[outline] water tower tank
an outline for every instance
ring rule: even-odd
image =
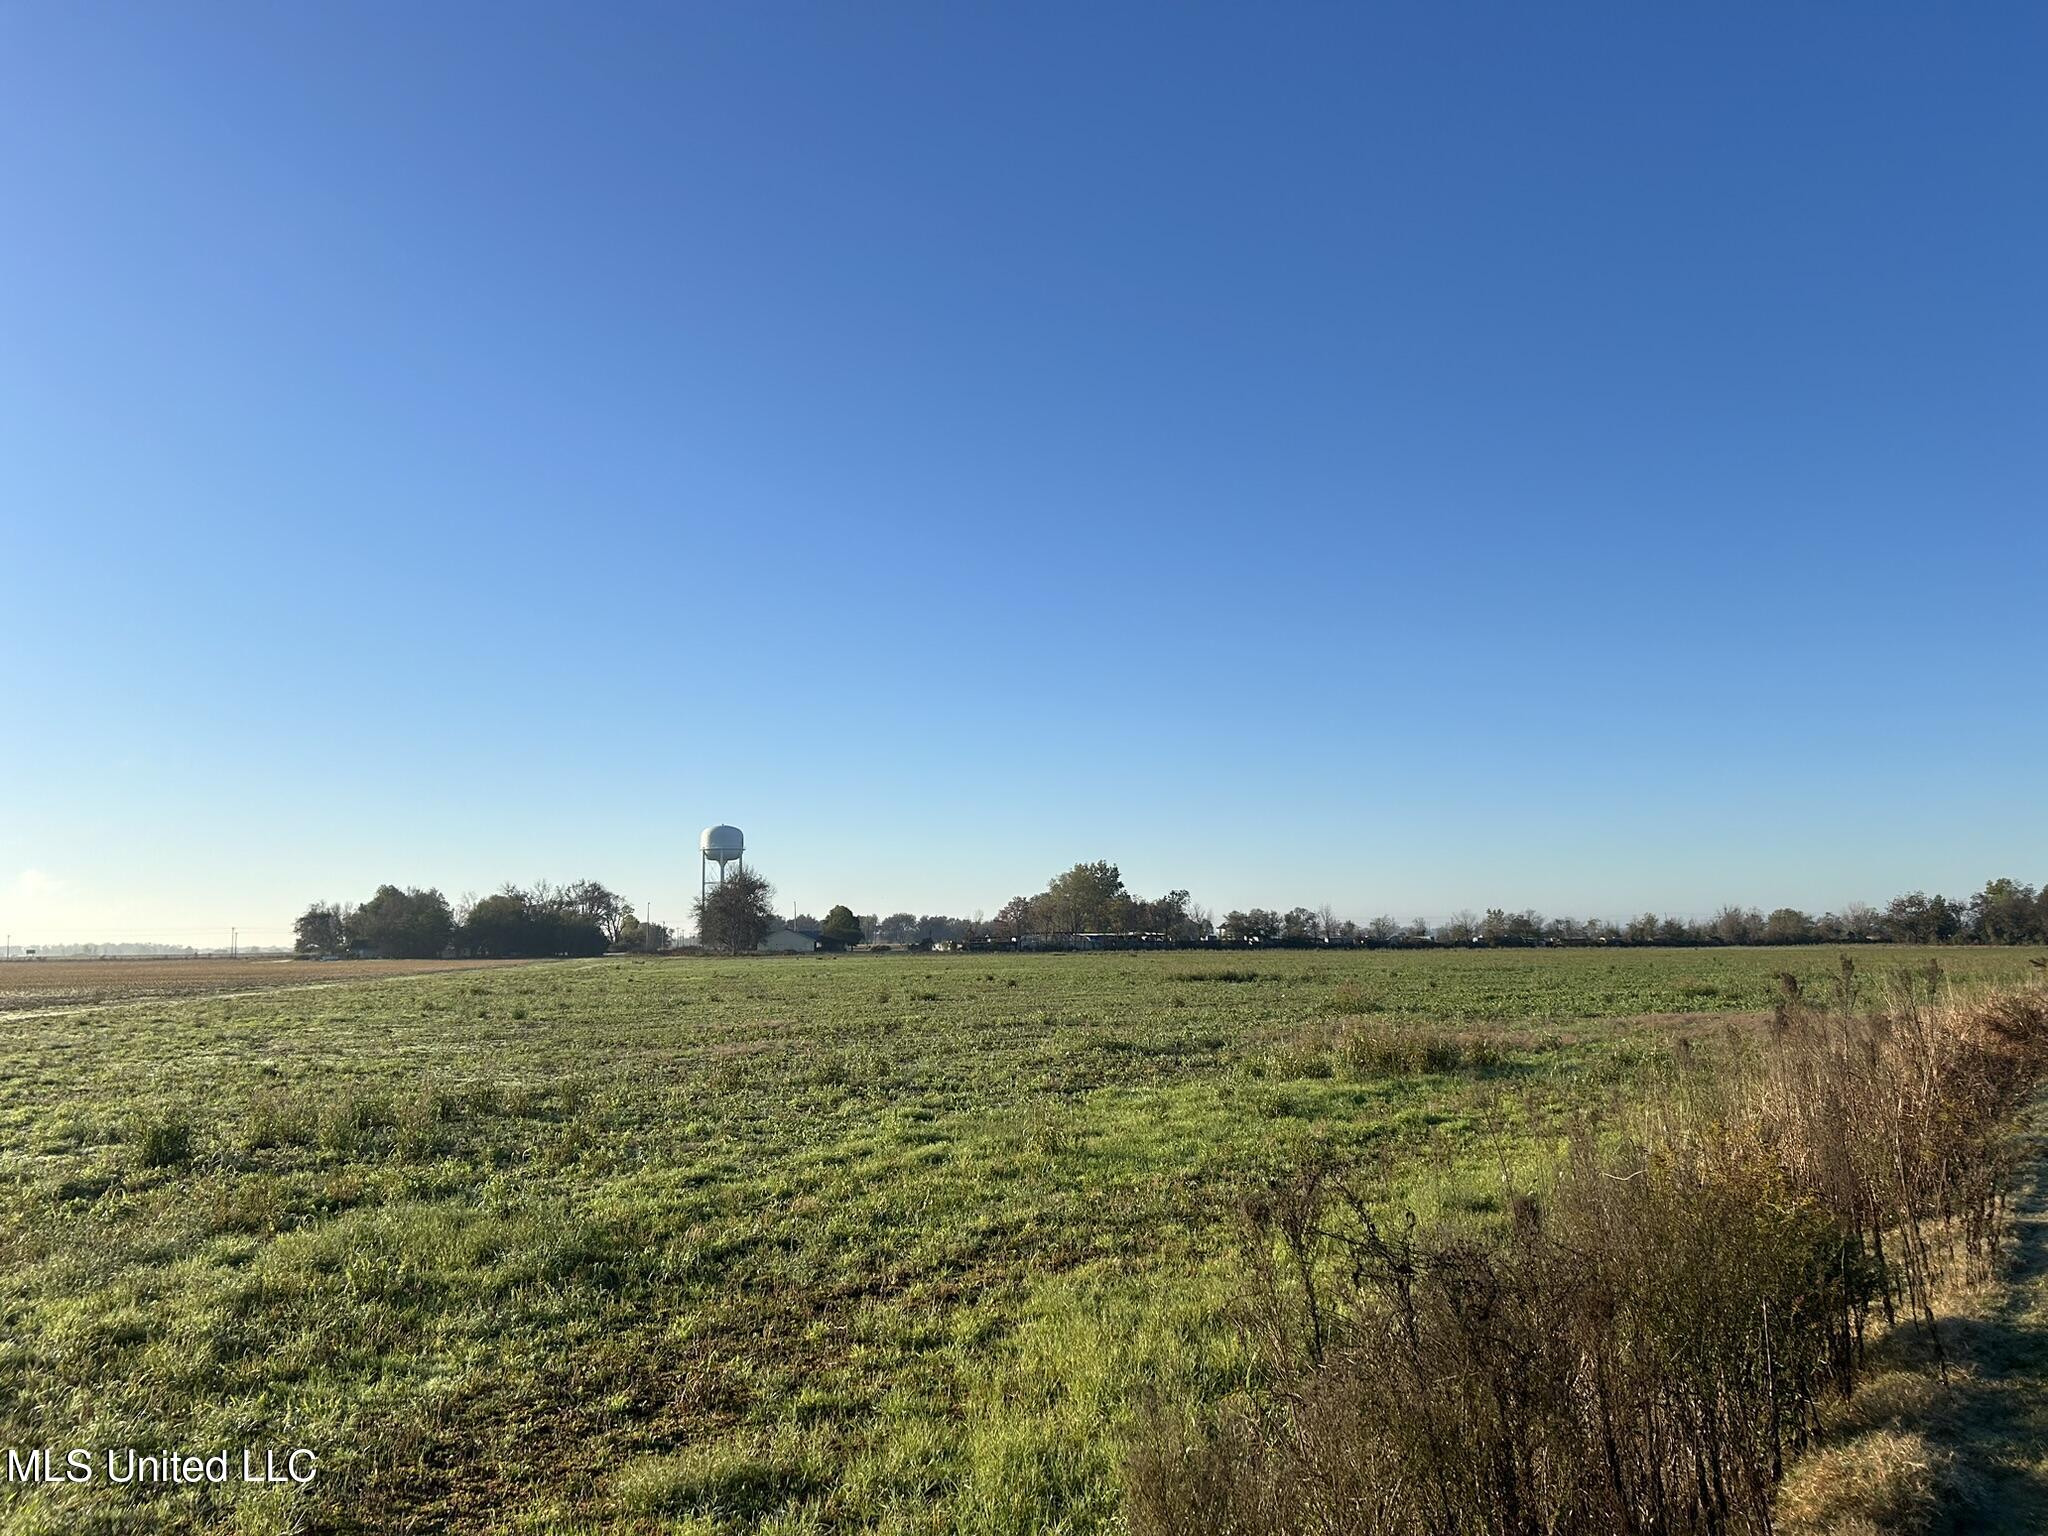
[[[721,868],[727,863],[740,858],[744,851],[744,840],[740,830],[728,825],[720,824],[705,829],[699,838],[702,858],[719,864]]]

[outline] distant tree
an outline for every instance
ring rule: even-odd
[[[1147,904],[1140,901],[1127,891],[1120,891],[1111,897],[1099,916],[1099,926],[1096,931],[1123,934],[1139,933],[1146,930]]]
[[[1021,938],[1031,931],[1029,926],[1032,906],[1031,899],[1022,895],[1012,897],[999,908],[991,925],[992,936],[1000,940],[1013,941]]]
[[[1787,907],[1773,910],[1764,921],[1762,942],[1774,945],[1804,944],[1812,941],[1814,934],[1813,918],[1801,911]]]
[[[1319,942],[1322,937],[1322,924],[1318,913],[1305,907],[1297,907],[1288,911],[1282,919],[1280,941],[1284,943],[1305,945]]]
[[[1488,946],[1529,947],[1542,943],[1544,920],[1532,910],[1511,913],[1494,907],[1480,920],[1475,933],[1468,933],[1467,941],[1474,937]]]
[[[1131,934],[1161,935],[1174,942],[1190,942],[1202,935],[1205,917],[1198,917],[1187,890],[1173,890],[1156,899],[1140,899],[1124,891],[1111,901],[1108,922],[1109,931]]]
[[[586,956],[602,954],[611,942],[618,921],[627,909],[622,901],[599,884],[587,881],[565,886],[555,886],[543,881],[524,895],[530,927],[525,953],[537,956]],[[613,928],[605,927],[606,914],[612,914]],[[522,894],[508,887],[512,895]]]
[[[1161,934],[1172,942],[1187,942],[1191,937],[1191,897],[1186,889],[1174,889],[1156,900],[1142,903],[1134,927],[1136,931]]]
[[[1479,918],[1469,910],[1462,910],[1456,913],[1436,931],[1436,936],[1440,942],[1456,944],[1469,944],[1479,935]]]
[[[474,902],[461,929],[461,946],[471,954],[480,957],[505,958],[526,954],[529,937],[529,917],[524,894],[514,890],[493,895]]]
[[[1113,909],[1118,897],[1124,894],[1124,887],[1118,866],[1107,862],[1079,863],[1053,880],[1044,894],[1046,909],[1055,926],[1050,931],[1061,933],[1077,933],[1111,931]]]
[[[1052,935],[1066,931],[1061,917],[1055,910],[1053,900],[1048,894],[1041,892],[1029,898],[1023,928],[1025,933],[1036,935]]]
[[[693,905],[699,940],[705,947],[736,955],[754,950],[778,922],[772,903],[772,886],[753,870],[735,870]]]
[[[1889,903],[1881,919],[1882,936],[1893,942],[1930,944],[1952,942],[1960,933],[1967,915],[1966,909],[1942,896],[1928,897],[1924,892],[1914,891],[1898,897]]]
[[[1710,926],[1713,938],[1720,943],[1730,945],[1743,945],[1757,942],[1763,926],[1761,914],[1753,910],[1746,910],[1728,905],[1719,911]]]
[[[1658,942],[1659,920],[1654,913],[1643,913],[1630,920],[1625,927],[1624,933],[1627,943],[1638,945],[1650,945]]]
[[[473,955],[500,958],[523,957],[590,956],[601,954],[624,935],[629,909],[622,916],[617,933],[611,936],[574,900],[574,887],[555,887],[542,882],[529,892],[510,885],[491,897],[475,902],[457,935],[458,945]],[[644,945],[648,936],[636,918],[632,920],[638,944]]]
[[[673,933],[663,924],[642,920],[629,909],[621,921],[618,937],[614,942],[616,947],[627,952],[656,953],[669,949],[673,942]]]
[[[1237,942],[1269,943],[1279,938],[1282,931],[1282,920],[1279,915],[1266,909],[1254,908],[1247,912],[1229,912],[1223,920],[1222,930],[1225,937]]]
[[[1845,905],[1839,919],[1845,942],[1869,942],[1882,937],[1882,919],[1874,909],[1862,902],[1852,902]]]
[[[918,925],[918,916],[909,912],[897,912],[883,918],[874,931],[874,937],[879,941],[894,944],[900,944],[914,941]]]
[[[2016,944],[2029,942],[2043,936],[2039,926],[2040,912],[2035,888],[2009,878],[1990,880],[1981,892],[1971,898],[1969,912],[1979,941],[1994,944]]]
[[[859,920],[846,905],[834,905],[827,913],[819,927],[819,937],[825,944],[838,949],[848,949],[862,942],[863,932]]]
[[[822,932],[822,922],[812,914],[800,913],[792,916],[787,925],[791,931],[817,938]]]
[[[342,904],[315,902],[294,923],[297,952],[307,955],[341,954],[346,950],[349,909]]]
[[[953,941],[964,933],[967,926],[964,921],[940,914],[929,914],[918,917],[907,942],[917,946],[929,948],[934,945]]]
[[[454,930],[453,914],[445,897],[436,889],[401,889],[387,884],[353,914],[348,936],[351,947],[369,947],[387,958],[430,958],[438,956],[448,946]]]
[[[617,941],[622,922],[629,909],[623,899],[600,882],[586,879],[572,883],[562,894],[564,905],[599,928],[609,944]]]
[[[1395,943],[1401,937],[1401,925],[1390,915],[1382,915],[1374,918],[1366,925],[1365,936],[1369,942],[1375,945],[1384,946]]]

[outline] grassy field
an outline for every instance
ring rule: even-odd
[[[1483,1216],[1499,1202],[1502,1172],[1540,1154],[1565,1124],[1627,1098],[1682,1036],[1708,1050],[1770,1006],[1783,970],[1823,993],[1840,974],[1835,950],[870,957],[776,961],[589,961],[15,1018],[0,1046],[0,1187],[6,1248],[0,1414],[9,1446],[314,1449],[322,1472],[309,1489],[5,1487],[9,1530],[1098,1531],[1116,1527],[1122,1435],[1136,1404],[1224,1393],[1250,1369],[1225,1321],[1234,1293],[1233,1197],[1323,1141],[1381,1164],[1390,1200]],[[2024,980],[2030,952],[1858,950],[1859,986],[1935,961],[1962,982]]]

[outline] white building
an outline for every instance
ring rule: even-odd
[[[784,927],[769,934],[758,946],[758,953],[810,953],[817,949],[817,938]]]

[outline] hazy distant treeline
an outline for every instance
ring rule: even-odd
[[[1725,907],[1708,919],[1690,919],[1646,913],[1621,922],[1595,918],[1548,917],[1533,911],[1487,910],[1482,916],[1465,911],[1437,924],[1380,917],[1366,923],[1317,924],[1316,914],[1302,912],[1230,914],[1222,926],[1227,935],[1273,942],[1514,946],[1606,944],[1682,946],[1980,942],[2006,944],[2041,942],[2048,933],[2048,911],[2033,887],[1998,879],[1965,902],[1917,892],[1893,899],[1883,910],[1858,903],[1817,916],[1786,906],[1766,913],[1756,908]]]
[[[1364,924],[1333,920],[1328,909],[1227,913],[1218,930],[1224,938],[1262,943],[1399,945],[1406,944],[1514,946],[1603,944],[1689,946],[1872,943],[1962,943],[2019,944],[2048,942],[2048,890],[2000,877],[1966,900],[1913,892],[1893,898],[1883,909],[1857,904],[1816,916],[1787,906],[1770,911],[1729,906],[1707,919],[1689,919],[1646,913],[1621,923],[1597,918],[1548,917],[1533,911],[1462,912],[1439,924],[1379,917]]]
[[[1953,898],[1916,891],[1895,897],[1883,909],[1856,903],[1818,916],[1785,906],[1771,911],[1728,906],[1706,920],[1646,913],[1625,921],[1545,915],[1531,910],[1462,912],[1440,922],[1379,916],[1364,922],[1338,916],[1331,907],[1233,910],[1215,918],[1180,889],[1149,901],[1126,890],[1116,864],[1076,864],[1037,895],[1013,897],[989,920],[899,916],[883,921],[894,933],[868,932],[889,942],[929,942],[957,939],[1008,944],[1085,934],[1144,936],[1175,944],[1211,942],[1287,946],[1436,946],[1657,945],[1672,946],[1876,943],[1964,943],[2019,944],[2048,942],[2048,890],[2008,878],[1993,879],[1972,897]]]
[[[226,943],[207,946],[142,942],[85,942],[56,944],[39,943],[32,945],[9,943],[0,947],[0,956],[16,959],[40,958],[109,959],[166,959],[218,957],[234,953],[246,958],[290,955],[294,951],[285,947]]]

